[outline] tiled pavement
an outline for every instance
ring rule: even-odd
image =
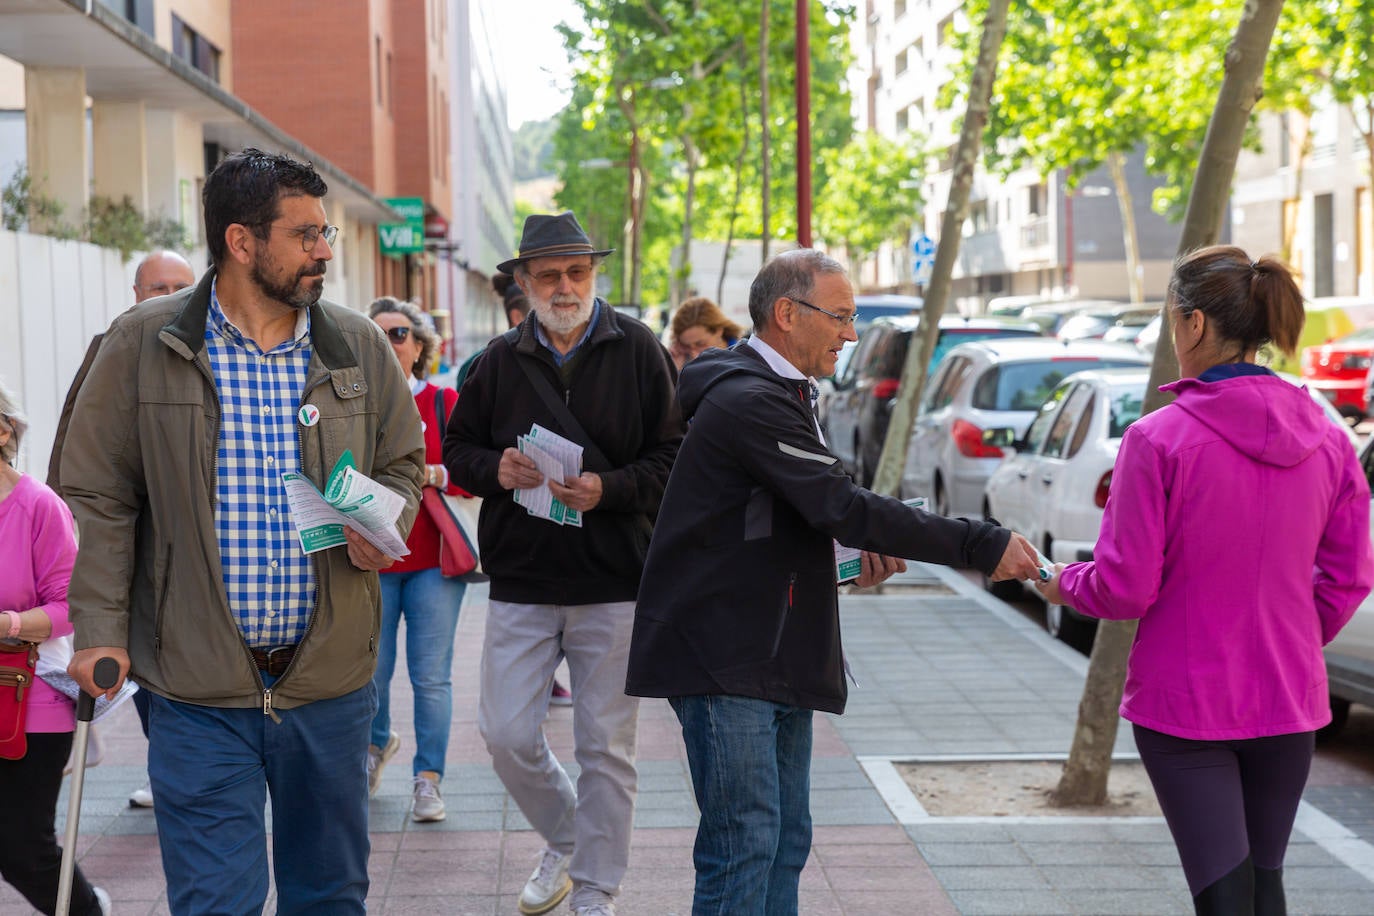
[[[1069,747],[1086,661],[1024,618],[949,572],[917,566],[899,589],[842,599],[847,654],[857,681],[845,717],[817,716],[813,769],[814,851],[802,879],[802,914],[1159,914],[1192,912],[1168,831],[1158,819],[928,817],[889,765],[892,759],[1056,757]],[[444,789],[449,815],[441,824],[409,822],[410,693],[400,666],[393,687],[393,720],[404,741],[373,802],[370,911],[391,914],[514,914],[516,897],[542,845],[494,777],[475,725],[478,658],[485,610],[485,589],[472,588],[461,617],[454,669],[455,717]],[[1286,867],[1291,912],[1295,914],[1374,914],[1374,774],[1355,761],[1334,760],[1316,765]],[[641,705],[639,739],[640,790],[630,867],[618,907],[622,916],[664,916],[690,913],[695,809],[676,721],[664,701],[646,701]],[[103,764],[88,771],[82,816],[81,863],[88,876],[112,892],[117,914],[167,913],[152,811],[127,808],[127,794],[143,782],[144,742],[130,706],[100,725],[106,750]],[[550,744],[564,761],[571,759],[571,710],[555,708],[546,723]],[[12,891],[0,884],[0,914],[30,912]],[[1120,730],[1118,754],[1134,753],[1127,729]]]

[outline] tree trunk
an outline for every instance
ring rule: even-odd
[[[744,57],[744,49],[742,44],[740,49],[741,77],[740,83],[741,95],[742,137],[735,170],[735,186],[732,204],[715,301],[720,304],[723,300],[723,292],[734,236],[735,225],[738,216],[741,197],[744,166],[749,147],[748,112],[748,82]]]
[[[687,172],[684,199],[684,212],[678,269],[673,280],[673,306],[679,305],[687,296],[691,267],[690,249],[693,238],[693,219],[695,200],[695,186],[698,163],[698,151],[690,138],[683,138],[683,145]]]
[[[960,133],[953,164],[948,198],[930,281],[926,290],[919,347],[913,339],[907,351],[900,384],[872,489],[876,492],[893,495],[897,493],[918,405],[925,384],[927,367],[934,351],[941,316],[945,310],[953,268],[961,239],[961,229],[967,214],[970,189],[980,154],[982,136],[987,123],[991,94],[999,52],[1007,29],[1007,16],[1010,0],[990,0],[983,24],[978,58],[971,78],[966,112]]]
[[[1108,154],[1107,161],[1116,190],[1122,227],[1129,294],[1131,303],[1139,303],[1144,301],[1142,269],[1140,259],[1140,249],[1132,196],[1125,172],[1125,155],[1118,151]]]
[[[770,174],[769,73],[768,62],[771,0],[761,0],[761,24],[759,46],[760,86],[761,160],[761,263],[768,261],[771,230],[770,223]]]
[[[1264,64],[1283,0],[1247,0],[1225,60],[1225,74],[1202,147],[1184,221],[1178,251],[1180,255],[1217,242],[1236,164],[1251,110],[1261,96]],[[1127,655],[1134,636],[1135,621],[1101,621],[1091,657],[1072,747],[1053,799],[1059,805],[1093,804],[1104,798],[1119,719],[1117,708],[1122,694]],[[1171,335],[1168,304],[1163,308],[1163,324],[1151,368],[1144,407],[1146,413],[1165,405],[1171,398],[1157,390],[1161,384],[1178,378],[1178,366]]]

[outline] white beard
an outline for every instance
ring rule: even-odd
[[[530,294],[529,300],[536,314],[538,323],[548,331],[561,334],[569,333],[588,321],[591,316],[593,308],[593,300],[580,298],[572,295],[559,295],[545,300]],[[562,303],[575,300],[579,306],[574,310],[555,309],[553,302],[554,297]]]

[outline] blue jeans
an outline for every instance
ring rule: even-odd
[[[795,916],[798,910],[798,884],[810,850],[809,774],[812,742],[812,711],[751,698],[707,695],[669,698],[681,724],[696,798],[701,814],[694,850],[696,878],[692,916]]]
[[[280,724],[264,715],[261,708],[213,708],[173,701],[150,693],[149,775],[157,804],[157,825],[170,911],[174,916],[260,914],[269,891],[265,808],[270,791],[273,823],[273,868],[277,884],[278,914],[362,915],[369,882],[367,867],[369,852],[366,759],[367,727],[376,710],[375,688],[370,683],[349,694],[278,712]]]
[[[456,628],[466,585],[461,580],[443,577],[438,567],[419,571],[381,574],[382,620],[378,652],[378,665],[374,675],[379,707],[371,726],[371,744],[384,748],[391,728],[389,701],[390,683],[396,666],[399,623],[405,616],[407,668],[414,695],[413,713],[416,747],[412,775],[425,771],[444,774],[452,714],[451,672]]]

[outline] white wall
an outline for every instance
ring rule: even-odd
[[[19,469],[45,479],[51,446],[63,400],[92,336],[105,330],[112,320],[133,304],[132,281],[137,258],[121,264],[118,252],[85,243],[56,241],[48,237],[0,230],[0,377],[15,391],[30,421],[30,429],[22,444]]]

